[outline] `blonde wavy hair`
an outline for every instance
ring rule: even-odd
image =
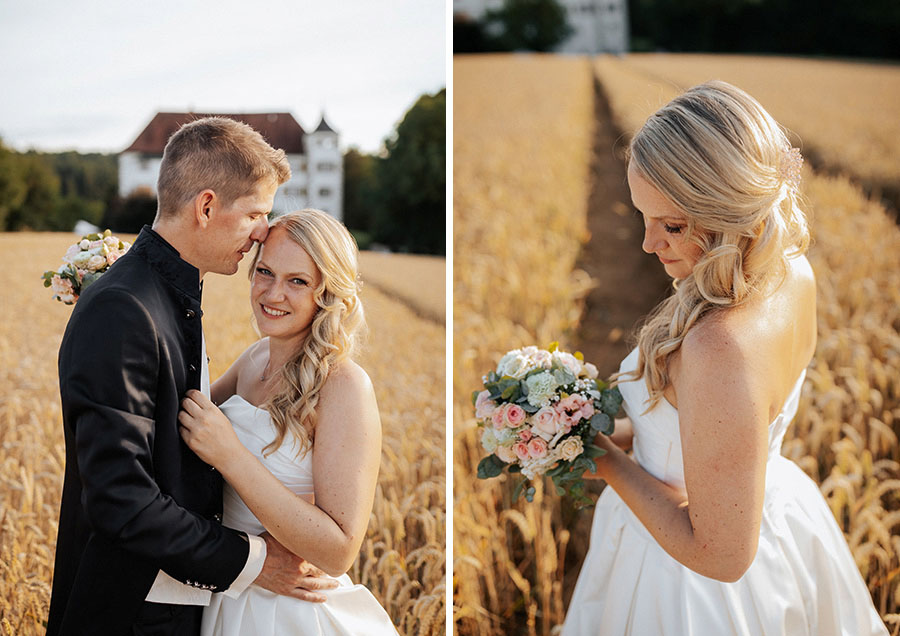
[[[687,217],[686,238],[702,248],[700,257],[689,276],[673,282],[675,292],[652,311],[637,334],[639,357],[634,379],[645,377],[651,395],[648,410],[656,406],[669,382],[668,359],[679,349],[689,329],[708,313],[742,305],[756,295],[773,291],[786,277],[788,258],[805,253],[809,244],[809,230],[799,199],[797,173],[790,171],[792,149],[784,131],[755,99],[738,88],[721,81],[711,81],[687,90],[652,115],[634,136],[628,149],[629,165]]]
[[[318,309],[313,318],[309,333],[292,358],[280,371],[274,395],[262,405],[270,414],[278,435],[263,451],[272,451],[280,446],[289,431],[299,442],[299,452],[304,452],[313,446],[316,422],[316,409],[322,388],[330,372],[338,363],[351,355],[365,326],[363,309],[359,296],[361,285],[358,279],[358,250],[355,240],[344,225],[326,213],[315,209],[306,209],[278,217],[270,225],[271,229],[281,227],[312,259],[321,275],[321,281],[314,291],[314,299]],[[261,252],[258,248],[253,258],[250,274],[251,281]]]

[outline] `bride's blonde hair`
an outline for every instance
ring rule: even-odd
[[[774,288],[785,279],[788,258],[805,252],[809,243],[808,224],[799,203],[799,152],[792,148],[784,131],[756,100],[743,91],[723,81],[711,81],[687,90],[651,116],[633,138],[629,147],[629,166],[687,216],[686,239],[701,247],[701,256],[688,277],[672,282],[676,292],[653,310],[638,334],[639,359],[633,378],[645,377],[650,393],[649,409],[655,406],[669,383],[668,357],[678,350],[688,330],[709,311],[741,305],[755,295]]]
[[[321,390],[331,370],[342,360],[351,355],[364,322],[363,308],[359,298],[358,253],[356,242],[344,225],[326,213],[315,209],[306,209],[278,217],[270,224],[270,228],[283,228],[291,239],[305,250],[321,273],[321,283],[312,291],[318,309],[313,318],[309,333],[294,355],[279,372],[279,380],[274,395],[262,405],[270,414],[278,436],[263,450],[270,451],[279,447],[288,431],[298,440],[301,453],[311,447],[314,440],[317,406]],[[250,271],[252,280],[260,253],[257,249]]]

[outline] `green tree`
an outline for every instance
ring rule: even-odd
[[[0,141],[0,231],[7,229],[7,220],[11,212],[21,207],[24,201],[27,191],[25,183],[22,177],[17,153],[7,149]]]
[[[25,191],[21,204],[10,210],[6,222],[6,230],[49,230],[58,229],[54,223],[54,214],[59,203],[60,182],[56,175],[38,155],[31,153],[18,155],[17,160]]]
[[[551,51],[571,34],[572,30],[567,21],[566,10],[555,0],[506,0],[500,9],[488,11],[483,18],[484,32],[493,39],[500,49],[509,50],[530,50],[542,52]]]
[[[365,249],[371,236],[374,223],[376,199],[378,187],[376,177],[376,165],[379,159],[373,155],[362,153],[357,148],[351,148],[344,153],[343,160],[343,220],[345,224],[354,234],[361,249]]]
[[[395,133],[386,143],[387,156],[375,164],[379,193],[373,229],[375,239],[401,250],[422,253],[441,254],[445,252],[446,164],[445,153],[446,91],[442,88],[437,94],[421,96],[405,115],[398,125]]]

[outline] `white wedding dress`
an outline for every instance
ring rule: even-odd
[[[209,636],[396,636],[397,632],[388,615],[368,589],[361,585],[354,585],[346,574],[338,577],[339,588],[324,592],[328,599],[325,603],[314,603],[276,594],[252,584],[235,600],[221,594],[213,594],[211,604],[204,609],[201,635]],[[234,395],[221,405],[221,409],[230,420],[240,440],[289,490],[300,496],[313,494],[312,452],[297,458],[292,440],[286,440],[281,447],[264,457],[261,450],[274,439],[275,432],[268,412],[254,406],[238,395]],[[224,486],[223,525],[257,535],[266,530],[227,482]]]
[[[764,506],[757,554],[749,569],[737,582],[727,583],[708,578],[685,567],[665,552],[611,486],[604,489],[595,508],[589,548],[579,576],[562,630],[563,636],[663,636],[844,636],[887,635],[846,542],[817,486],[797,465],[779,454],[784,434],[797,410],[805,370],[775,420],[769,426],[769,445]],[[659,479],[684,489],[684,477],[677,410],[663,398],[654,409],[642,415],[649,393],[644,379],[619,384],[634,431],[633,456],[644,469]],[[622,363],[620,372],[635,369],[638,355],[636,348]]]

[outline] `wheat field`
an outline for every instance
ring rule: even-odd
[[[423,278],[416,283],[444,286],[443,258],[404,257],[402,264],[392,263],[390,256],[361,254],[362,280],[381,278],[394,287],[389,295],[373,282],[362,290],[369,332],[358,359],[375,384],[383,428],[383,452],[374,508],[361,553],[349,573],[353,581],[365,584],[385,607],[402,634],[444,634],[445,630],[445,328],[443,322],[421,317],[443,315],[443,299],[421,294],[389,276],[415,261]],[[56,354],[71,308],[53,300],[39,278],[45,269],[55,268],[74,234],[0,234],[0,247],[10,260],[4,301],[0,309],[0,569],[0,634],[43,634],[48,607],[65,455],[58,392]],[[208,275],[204,288],[204,318],[211,377],[218,377],[256,336],[251,325],[246,261],[235,277]],[[411,307],[396,298],[416,298],[419,306]]]
[[[895,634],[900,632],[900,391],[900,232],[892,215],[857,184],[875,178],[900,181],[900,149],[879,144],[871,163],[857,162],[855,172],[838,163],[825,164],[831,176],[804,169],[803,192],[811,212],[813,243],[809,256],[818,279],[818,346],[803,389],[799,413],[785,440],[783,452],[816,480],[845,535],[879,612]],[[587,550],[585,513],[575,513],[555,495],[539,488],[533,504],[511,503],[511,487],[501,478],[482,483],[474,478],[477,462],[484,455],[477,438],[469,395],[499,353],[527,342],[568,341],[581,316],[579,294],[527,296],[536,312],[547,320],[521,321],[521,304],[491,286],[497,272],[512,267],[538,291],[555,280],[565,287],[572,276],[548,267],[532,253],[473,251],[459,237],[481,234],[483,220],[466,209],[490,209],[500,220],[491,225],[495,245],[535,244],[545,228],[512,220],[529,216],[522,202],[542,201],[548,194],[541,157],[535,156],[525,175],[518,166],[493,170],[479,179],[455,180],[454,348],[479,363],[454,368],[454,629],[460,634],[552,634],[563,621],[573,575]],[[583,111],[570,112],[562,104],[591,99],[591,83],[596,76],[624,140],[653,111],[678,93],[677,86],[693,84],[731,69],[735,76],[721,78],[740,84],[739,73],[745,70],[713,56],[707,71],[673,56],[668,64],[655,65],[655,56],[602,57],[591,62],[591,70],[581,68],[579,58],[564,58],[571,84],[568,94],[546,89],[543,58],[497,56],[470,62],[468,57],[455,58],[455,174],[470,160],[481,166],[493,155],[504,159],[518,142],[508,136],[540,130],[591,130]],[[898,117],[881,117],[884,86],[867,78],[885,70],[858,66],[858,84],[842,65],[833,65],[834,83],[853,93],[834,99],[844,104],[839,119],[807,104],[832,99],[827,65],[817,69],[817,83],[802,84],[803,99],[792,93],[778,102],[794,110],[775,114],[803,135],[803,142],[825,154],[827,148],[847,148],[864,138],[893,139]],[[544,153],[573,174],[588,174],[590,139],[574,136],[549,138]],[[498,330],[460,329],[460,315],[489,304]],[[560,204],[558,217],[545,225],[571,227],[575,239],[584,222],[585,207]],[[808,73],[805,61],[781,60],[776,72],[769,66],[770,91],[779,91],[778,76],[801,77]],[[512,67],[525,84],[516,92],[498,80]],[[523,119],[522,108],[535,115],[529,129],[515,130],[506,121]],[[468,140],[470,123],[460,113],[479,117],[482,135]],[[576,272],[579,290],[592,284]],[[492,189],[512,196],[487,198]],[[568,249],[561,260],[572,264],[574,256]],[[501,133],[490,135],[492,121]],[[462,88],[478,87],[477,96]],[[864,106],[851,109],[852,99]]]

